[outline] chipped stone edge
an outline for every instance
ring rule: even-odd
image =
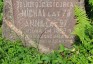
[[[4,19],[4,21],[8,27],[14,31],[17,35],[22,37],[23,39],[24,35],[23,32],[19,29],[14,26],[11,22]],[[48,48],[40,44],[39,45],[39,50],[42,52],[47,53],[45,52],[49,52],[52,51]],[[36,48],[37,47],[35,42],[31,40],[28,36],[29,35],[25,35],[26,40],[27,40],[30,45]]]

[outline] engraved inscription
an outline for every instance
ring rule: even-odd
[[[34,41],[38,43],[40,44],[38,45],[45,45],[43,46],[50,48],[48,49],[53,49],[57,48],[54,46],[57,45],[57,46],[62,43],[63,44],[67,47],[70,46],[67,44],[72,44],[74,39],[74,36],[71,34],[73,30],[73,28],[75,24],[74,14],[73,10],[74,12],[74,7],[76,3],[74,0],[68,0],[70,1],[66,0],[13,0],[13,4],[14,10],[13,8],[14,14],[14,21],[15,19],[14,23],[17,28],[21,30],[24,34],[28,35],[29,38]]]

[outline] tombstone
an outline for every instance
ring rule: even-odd
[[[50,51],[58,49],[59,45],[62,44],[66,47],[69,48],[70,48],[74,41],[74,36],[71,34],[75,25],[76,21],[74,17],[74,7],[77,3],[81,6],[83,6],[82,3],[81,4],[79,4],[78,0],[5,0],[4,3],[5,3],[4,8],[4,19],[2,27],[3,29],[3,37],[8,38],[6,39],[14,40],[21,39],[24,45],[27,46],[32,46],[38,48],[42,52],[50,52]],[[79,1],[81,2],[81,0]],[[83,3],[84,4],[84,1]]]

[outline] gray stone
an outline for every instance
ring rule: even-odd
[[[8,38],[6,39],[14,40],[21,39],[25,46],[31,46],[39,48],[40,51],[43,52],[49,52],[53,50],[58,49],[59,45],[62,44],[66,47],[70,48],[74,41],[74,36],[71,34],[75,25],[76,19],[75,21],[74,14],[74,6],[77,4],[81,6],[82,7],[84,7],[84,2],[84,0],[80,0],[80,1],[78,0],[5,0],[4,3],[5,3],[4,8],[4,16],[3,27],[2,25],[3,29],[3,37]],[[81,1],[82,1],[83,1],[82,3]]]

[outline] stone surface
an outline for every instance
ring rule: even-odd
[[[38,47],[40,51],[45,52],[49,52],[55,49],[57,49],[60,44],[62,44],[66,47],[70,48],[71,46],[74,41],[74,36],[71,34],[73,30],[76,20],[74,18],[74,7],[77,3],[78,4],[81,6],[85,6],[82,4],[85,2],[79,3],[82,1],[80,0],[5,0],[4,3],[5,3],[4,8],[4,14],[3,31],[3,36],[11,40],[21,39],[23,41],[24,45],[28,46],[32,46],[31,45],[35,47]]]

